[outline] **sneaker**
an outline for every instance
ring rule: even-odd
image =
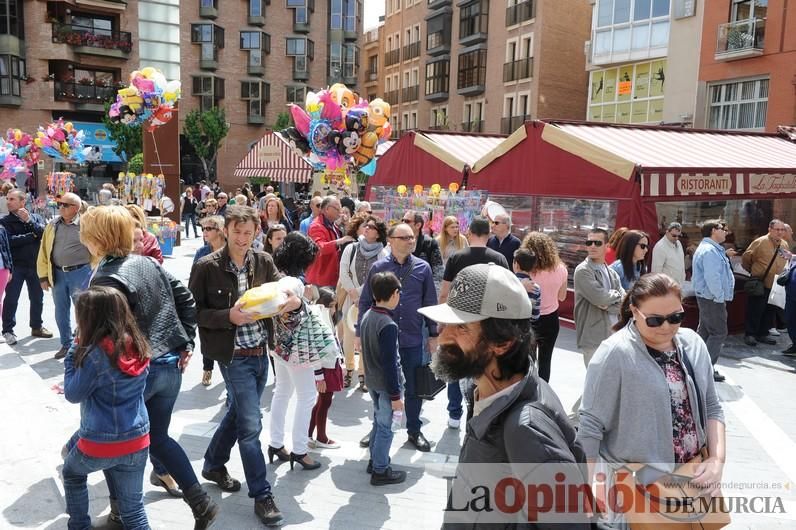
[[[14,345],[17,343],[17,339],[16,335],[12,332],[5,332],[7,333],[3,333],[3,339],[4,337],[6,343],[10,345]]]
[[[283,516],[276,505],[273,497],[269,495],[262,500],[256,501],[254,507],[255,515],[267,526],[274,526],[279,524],[283,520]]]
[[[55,335],[45,327],[38,328],[32,328],[31,336],[35,337],[44,338],[51,338]]]
[[[315,440],[315,448],[324,449],[335,449],[340,448],[340,444],[328,438],[326,442],[322,442],[319,440]]]
[[[379,486],[402,483],[406,480],[406,471],[394,471],[391,467],[387,467],[383,473],[378,473],[374,471],[371,475],[370,483],[374,486]]]
[[[448,418],[448,427],[452,429],[458,429],[460,428],[461,420],[459,419]]]
[[[222,468],[212,471],[202,470],[202,477],[217,484],[222,491],[231,492],[238,492],[241,488],[241,483],[237,480],[231,477],[225,467],[220,467]]]
[[[771,336],[778,337],[781,335],[779,331],[775,328],[771,328],[768,332],[769,335]]]

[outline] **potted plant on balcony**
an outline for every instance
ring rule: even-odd
[[[93,78],[87,77],[83,77],[77,82],[81,85],[86,86],[91,86],[95,83]]]

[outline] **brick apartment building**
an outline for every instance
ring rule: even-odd
[[[435,129],[508,134],[518,128],[525,120],[537,118],[581,118],[586,101],[586,80],[583,42],[588,39],[591,10],[589,0],[509,0],[505,1],[473,0],[386,0],[384,24],[366,39],[364,61],[369,67],[359,75],[366,95],[378,94],[391,104],[394,136],[411,129]],[[374,37],[380,44],[373,46]]]
[[[717,0],[706,3],[702,32],[703,36],[700,57],[698,98],[696,105],[696,126],[710,128],[776,131],[777,125],[796,125],[796,27],[796,10],[788,8],[788,0],[772,0],[765,2],[750,0]]]
[[[255,142],[277,123],[280,113],[286,113],[288,103],[303,104],[307,91],[320,89],[339,81],[358,89],[359,50],[362,31],[362,0],[281,0],[273,2],[266,0],[231,1],[227,0],[195,0],[182,3],[180,14],[181,28],[181,77],[183,90],[180,119],[193,109],[208,109],[215,105],[224,107],[231,128],[217,159],[217,177],[226,189],[242,185],[243,180],[233,176],[234,169]],[[187,175],[184,163],[182,177],[188,180],[201,178],[199,174]]]
[[[0,130],[4,135],[7,128],[16,127],[33,134],[38,127],[61,117],[74,122],[76,127],[86,132],[86,145],[102,146],[102,164],[92,168],[93,179],[88,179],[87,167],[73,167],[57,164],[56,168],[74,170],[78,175],[78,186],[88,193],[93,191],[94,180],[110,180],[118,170],[120,161],[112,151],[101,123],[104,102],[115,97],[117,85],[127,81],[130,72],[138,67],[138,8],[116,0],[76,0],[72,2],[28,2],[21,0],[0,1]],[[48,172],[53,169],[54,162],[45,156],[36,170],[40,190]]]

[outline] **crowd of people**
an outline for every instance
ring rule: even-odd
[[[102,470],[107,478],[112,519],[129,528],[148,528],[141,492],[147,457],[153,462],[149,482],[186,501],[199,528],[207,528],[220,511],[197,477],[182,447],[168,435],[169,423],[198,331],[203,361],[202,385],[211,385],[216,367],[227,390],[226,410],[205,452],[201,476],[229,493],[243,487],[225,468],[237,443],[255,516],[268,526],[283,520],[267,475],[266,457],[309,472],[322,466],[308,451],[339,448],[326,426],[335,393],[354,385],[372,401],[372,428],[359,444],[371,450],[367,468],[372,486],[401,483],[407,474],[391,466],[389,455],[397,423],[404,421],[409,445],[424,453],[434,444],[423,435],[421,377],[426,364],[447,384],[447,428],[468,427],[459,464],[493,462],[663,462],[668,472],[699,457],[695,482],[714,494],[726,454],[723,419],[714,384],[724,378],[715,368],[727,335],[727,303],[734,298],[734,276],[729,259],[736,252],[723,246],[729,228],[721,219],[702,223],[702,240],[693,254],[691,278],[700,312],[698,331],[685,330],[681,286],[686,277],[681,225],[672,222],[653,249],[649,235],[635,229],[590,229],[582,244],[586,256],[573,273],[576,342],[588,372],[582,395],[568,416],[548,382],[559,328],[559,305],[567,295],[568,274],[553,238],[542,232],[529,232],[522,240],[514,235],[509,214],[474,218],[464,234],[456,217],[446,217],[437,238],[427,233],[423,211],[409,211],[390,227],[366,202],[331,195],[312,197],[303,220],[268,186],[258,198],[245,186],[229,196],[204,184],[185,190],[180,207],[187,238],[200,227],[205,244],[196,253],[187,287],[164,270],[156,239],[147,232],[145,213],[137,205],[88,206],[71,192],[57,199],[60,216],[48,224],[25,209],[25,193],[15,189],[6,193],[9,214],[0,220],[0,286],[5,294],[2,337],[14,345],[15,312],[23,282],[28,284],[32,336],[53,337],[42,325],[43,290],[52,291],[61,346],[55,356],[65,362],[65,399],[82,405],[79,431],[65,444],[63,473],[70,528],[89,527],[86,474]],[[766,303],[776,277],[786,288],[788,299],[782,320],[796,345],[796,275],[791,274],[788,227],[777,219],[742,254],[743,267],[750,272],[745,344],[770,343],[777,310]],[[246,310],[239,300],[247,290],[277,281],[284,299],[277,313],[262,319]],[[275,377],[267,448],[262,447],[261,398],[270,373]],[[294,404],[291,436],[285,436],[285,417],[290,401]],[[69,317],[74,303],[78,336]]]

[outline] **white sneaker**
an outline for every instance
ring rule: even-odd
[[[458,429],[460,428],[461,420],[458,419],[448,418],[448,427],[452,429]]]
[[[340,445],[336,442],[332,440],[330,440],[326,443],[322,442],[318,440],[314,440],[315,444],[315,448],[324,449],[335,449],[340,448]]]
[[[768,332],[769,335],[772,336],[777,337],[781,336],[780,332],[775,328],[771,328]]]
[[[17,343],[17,338],[13,332],[5,332],[7,333],[3,333],[3,339],[4,337],[6,343],[10,345],[13,345]]]

